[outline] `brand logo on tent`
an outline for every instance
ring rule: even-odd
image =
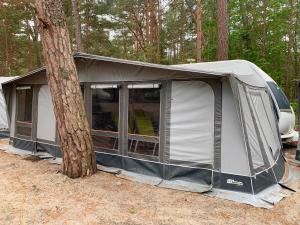
[[[227,179],[227,184],[231,184],[239,186],[243,186],[243,182],[232,180],[234,179]]]

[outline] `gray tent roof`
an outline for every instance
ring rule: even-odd
[[[227,76],[230,74],[234,76],[241,81],[249,85],[260,87],[266,87],[266,82],[264,78],[269,76],[255,64],[245,60],[231,60],[225,61],[207,62],[190,64],[170,65],[164,65],[128,60],[114,58],[95,55],[83,53],[77,53],[73,55],[75,60],[93,60],[97,61],[110,62],[120,64],[131,65],[141,67],[160,69],[170,71],[186,73],[192,73],[196,75],[202,76],[206,75],[222,77],[223,76]],[[9,81],[2,83],[5,84],[10,83],[38,73],[45,71],[45,67],[32,71],[25,75]]]
[[[231,74],[241,81],[245,83],[253,86],[264,87],[266,86],[265,77],[268,77],[268,75],[256,65],[248,61],[244,60],[229,60],[227,61],[206,62],[200,63],[188,64],[174,65],[174,67],[179,68],[183,68],[197,70],[200,72],[222,74]]]
[[[229,75],[226,73],[214,71],[200,71],[196,68],[184,67],[176,67],[172,65],[162,65],[158,64],[148,63],[137,61],[128,60],[120,59],[109,57],[99,56],[90,54],[82,53],[75,53],[74,56],[75,61],[78,60],[82,59],[87,60],[92,60],[106,62],[110,62],[120,64],[131,65],[139,67],[153,68],[162,70],[186,73],[190,73],[201,76],[208,76],[206,75],[221,77]],[[2,83],[5,84],[12,83],[12,82],[23,79],[41,72],[45,72],[45,67],[43,67],[36,70],[29,72],[29,73],[12,80]]]

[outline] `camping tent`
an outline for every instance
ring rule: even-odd
[[[4,97],[2,91],[2,86],[1,84],[5,82],[9,81],[16,78],[17,77],[0,77],[0,137],[5,136],[6,136],[6,132],[8,129],[8,124],[7,109]]]
[[[281,144],[277,126],[277,120],[270,95],[265,82],[258,74],[259,68],[246,61],[225,62],[209,64],[203,67],[199,64],[175,66],[167,66],[131,61],[79,53],[74,56],[80,80],[88,118],[90,122],[94,146],[98,163],[105,166],[118,168],[170,181],[183,181],[216,188],[255,194],[279,182],[284,173],[284,162],[281,152]],[[61,156],[50,92],[47,84],[45,68],[41,68],[17,79],[5,83],[3,87],[9,107],[10,123],[10,135],[13,146],[20,149],[35,151],[47,151],[55,156]]]

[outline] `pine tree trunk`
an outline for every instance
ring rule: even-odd
[[[299,57],[299,46],[300,48],[299,42],[300,32],[299,34],[300,28],[299,24],[300,10],[300,2],[299,0],[295,0],[293,8],[295,21],[293,30],[294,30],[294,41],[293,45],[294,61],[294,68],[295,78],[293,79],[299,79],[300,66]]]
[[[155,54],[155,40],[157,28],[156,27],[157,23],[156,18],[157,14],[156,9],[156,0],[146,0],[146,5],[145,3],[146,11],[146,28],[147,48],[147,61],[152,63],[154,62]]]
[[[263,0],[263,10],[262,8],[263,14],[263,27],[262,44],[262,53],[265,58],[267,55],[267,36],[268,20],[267,21],[268,13],[268,1],[270,0]]]
[[[285,93],[289,99],[291,97],[291,93],[290,95],[291,90],[290,86],[291,77],[293,77],[293,64],[292,49],[293,39],[293,35],[291,30],[289,30],[288,35],[288,45],[287,66],[287,71],[288,71],[285,75]]]
[[[289,21],[288,40],[288,45],[287,54],[288,52],[287,59],[287,71],[288,71],[285,75],[285,93],[289,99],[290,98],[292,97],[292,89],[291,80],[295,78],[293,77],[296,77],[294,64],[296,62],[293,62],[294,57],[292,56],[296,53],[293,50],[294,41],[295,39],[294,28],[295,24],[294,24],[296,16],[295,5],[295,1],[293,0],[291,0],[289,1],[290,5],[290,12]]]
[[[161,59],[161,38],[162,20],[162,14],[160,6],[160,0],[157,0],[156,5],[157,5],[156,8],[157,19],[156,28],[156,63],[160,63]]]
[[[83,97],[80,88],[79,81],[71,49],[69,34],[66,26],[65,15],[63,11],[62,0],[36,0],[35,3],[37,17],[39,21],[39,29],[41,36],[44,57],[47,74],[48,83],[50,88],[58,130],[63,158],[63,173],[72,178],[88,176],[96,172],[95,154],[92,147],[92,142],[90,130],[84,106]]]
[[[39,41],[38,38],[39,40],[38,27],[38,22],[36,18],[34,18],[33,23],[34,21],[33,31],[33,35],[34,51],[36,59],[36,65],[37,67],[41,67],[42,65],[42,61],[41,57],[42,58],[40,49],[39,45]]]
[[[147,61],[150,62],[152,57],[151,56],[150,47],[151,43],[150,40],[151,42],[150,29],[150,0],[145,0],[145,4],[146,20],[146,53]]]
[[[10,54],[10,46],[9,42],[10,38],[10,34],[8,30],[8,26],[6,16],[6,14],[4,14],[4,20],[3,20],[4,22],[5,44],[5,74],[11,75],[11,70],[10,57],[11,59]]]
[[[180,62],[183,63],[184,61],[184,37],[185,33],[184,29],[185,21],[186,18],[184,6],[184,2],[182,2],[181,5],[180,12],[181,10],[180,16],[180,20],[179,33],[179,37],[180,53]]]
[[[72,9],[73,23],[73,27],[75,35],[76,49],[76,51],[83,52],[82,40],[81,33],[81,26],[79,14],[78,7],[78,1],[76,0],[72,0]]]
[[[31,40],[31,28],[29,24],[29,22],[30,21],[26,20],[26,35],[28,39],[28,45],[27,43],[28,51],[28,60],[27,67],[29,71],[32,71],[33,69],[33,42]]]
[[[220,60],[227,60],[228,58],[228,19],[227,4],[227,0],[218,0],[217,3],[217,59]]]
[[[295,17],[296,19],[294,27],[294,42],[293,46],[294,58],[294,63],[295,79],[299,79],[300,73],[299,75],[300,69],[299,54],[300,50],[299,39],[300,33],[299,35],[300,28],[299,24],[300,14],[300,1],[298,0],[295,3]]]
[[[197,0],[197,4],[196,21],[196,60],[197,62],[201,62],[202,60],[202,45],[203,47],[202,38],[202,0]]]

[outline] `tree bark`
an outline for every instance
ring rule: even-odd
[[[197,62],[201,62],[202,60],[202,45],[203,47],[202,38],[202,0],[197,0],[197,4],[196,21],[196,60]]]
[[[157,16],[156,29],[156,63],[160,63],[161,59],[161,38],[162,20],[162,15],[160,3],[160,0],[156,0],[156,12]]]
[[[295,76],[294,79],[299,79],[300,64],[299,59],[300,46],[299,43],[299,32],[300,28],[299,24],[300,10],[300,2],[299,0],[295,0],[294,5],[294,14],[295,21],[293,31],[294,29],[294,39],[293,44],[294,62],[294,72]]]
[[[227,60],[228,58],[228,21],[227,0],[217,0],[217,59],[220,60]]]
[[[75,39],[76,47],[75,51],[83,52],[82,40],[81,33],[81,26],[79,14],[78,7],[78,1],[76,0],[72,0],[72,11],[73,23],[73,27],[75,35]]]
[[[5,30],[4,28],[5,42],[5,70],[4,68],[5,74],[11,75],[11,68],[10,57],[11,59],[10,54],[10,44],[9,42],[10,38],[10,34],[8,30],[8,25],[6,16],[6,12],[4,15],[4,26]]]
[[[145,4],[146,10],[146,28],[147,48],[147,61],[153,63],[155,58],[155,39],[157,35],[157,13],[156,0],[146,0]]]
[[[265,58],[267,54],[267,37],[268,21],[267,19],[268,15],[268,1],[270,0],[263,0],[263,4],[262,8],[263,6],[262,12],[263,10],[263,27],[262,44],[262,53]]]
[[[180,20],[179,33],[179,37],[180,53],[180,62],[183,63],[184,61],[184,44],[185,32],[184,28],[185,24],[186,15],[185,13],[184,2],[181,2],[180,11]]]
[[[42,65],[42,58],[40,49],[38,29],[38,22],[36,18],[34,18],[33,21],[34,21],[33,32],[33,37],[34,49],[36,60],[36,65],[37,67],[41,67]]]
[[[36,13],[39,23],[39,29],[41,36],[44,57],[47,74],[48,83],[50,88],[58,130],[63,158],[63,173],[72,178],[87,176],[91,175],[96,172],[95,154],[92,147],[92,142],[89,124],[87,119],[82,95],[75,65],[72,53],[69,35],[66,25],[65,15],[63,11],[62,0],[35,0]]]

